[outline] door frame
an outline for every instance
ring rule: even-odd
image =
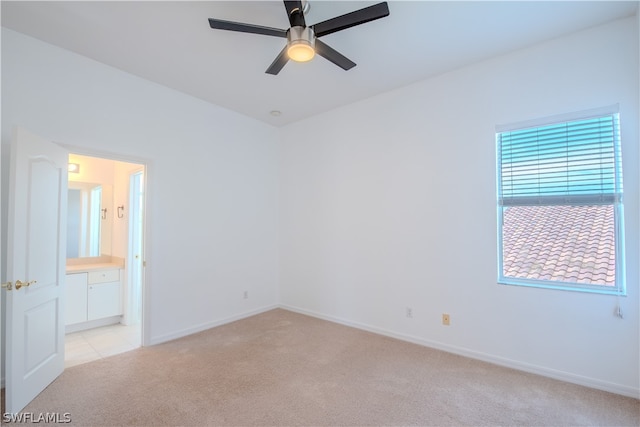
[[[150,197],[149,184],[149,176],[152,162],[148,159],[101,150],[61,143],[57,143],[73,154],[104,159],[107,160],[139,164],[144,175],[143,216],[142,244],[144,256],[143,262],[145,266],[150,262],[152,250],[148,244],[148,231],[149,211],[148,209]],[[144,266],[143,271],[141,282],[141,340],[142,346],[151,346],[148,331],[150,330],[148,313],[149,307],[148,274]],[[125,259],[128,259],[128,253]]]
[[[152,249],[148,242],[148,224],[150,215],[148,207],[153,195],[149,183],[153,168],[152,163],[149,159],[135,156],[126,155],[63,143],[55,141],[56,144],[68,150],[69,153],[132,163],[142,164],[144,175],[144,200],[143,223],[143,236],[142,243],[144,251],[144,263],[141,290],[141,342],[143,347],[151,345],[149,332],[150,328],[150,320],[148,315],[150,304],[150,300],[148,288],[149,276],[146,266],[152,258]],[[6,335],[3,325],[3,318],[5,311],[5,300],[3,296],[4,291],[0,293],[0,331],[4,332],[0,336],[0,360],[2,375],[0,379],[0,388],[5,388],[5,373],[4,369],[5,353],[4,342]],[[9,147],[3,144],[0,148],[3,157],[9,160],[4,166],[0,161],[0,188],[3,194],[8,191],[8,170],[10,165],[10,158],[7,151]],[[5,267],[7,262],[4,246],[0,244],[0,266]],[[3,237],[3,225],[6,220],[4,211],[0,208],[0,238]],[[0,282],[6,282],[6,268],[0,268]]]

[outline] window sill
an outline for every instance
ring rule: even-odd
[[[623,287],[614,287],[598,285],[593,285],[575,284],[563,282],[541,281],[512,278],[505,278],[503,277],[498,279],[498,285],[519,286],[530,287],[564,291],[588,293],[605,295],[624,296],[626,297],[626,292]]]

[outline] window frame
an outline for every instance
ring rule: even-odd
[[[549,117],[539,119],[496,126],[495,131],[496,155],[496,187],[498,262],[497,269],[497,283],[503,285],[511,285],[559,290],[626,296],[625,246],[624,239],[624,215],[622,167],[622,152],[620,130],[619,108],[617,104],[611,106]],[[614,194],[613,201],[601,205],[613,206],[614,216],[615,265],[615,286],[546,280],[514,277],[504,275],[503,232],[504,211],[513,205],[502,205],[500,199],[502,195],[501,157],[500,138],[501,134],[529,128],[539,128],[601,117],[613,116],[614,138],[613,144],[615,168],[615,186],[620,190]],[[578,204],[574,203],[561,203],[556,205],[569,206]],[[541,204],[538,206],[550,206],[550,204]]]

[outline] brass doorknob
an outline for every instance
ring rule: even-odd
[[[33,284],[37,283],[37,281],[36,280],[30,281],[25,283],[19,280],[15,282],[15,289],[18,290],[22,287],[27,287]]]

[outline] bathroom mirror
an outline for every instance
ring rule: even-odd
[[[73,258],[96,257],[104,255],[111,255],[111,238],[113,223],[113,187],[109,185],[69,181],[68,186],[67,242],[67,258]]]

